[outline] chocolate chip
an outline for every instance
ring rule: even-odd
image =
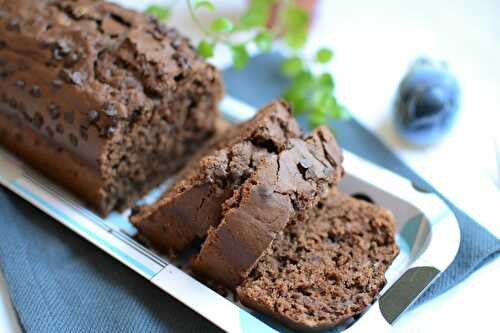
[[[56,127],[56,131],[61,134],[65,133],[64,132],[64,126],[63,128],[62,124],[57,124]]]
[[[72,133],[70,133],[69,138],[72,145],[76,147],[77,145],[78,147],[78,138]]]
[[[82,122],[80,126],[81,130],[83,128],[84,130],[88,130],[89,126],[90,128],[90,123],[88,119],[82,119]]]
[[[85,141],[89,140],[88,139],[88,133],[86,128],[82,126],[80,128],[80,137]]]
[[[54,59],[59,61],[64,59],[64,54],[61,53],[60,49],[56,48],[55,48],[52,53]]]
[[[118,113],[114,105],[110,103],[108,103],[104,106],[103,110],[105,114],[109,117],[113,117],[117,115]]]
[[[54,133],[51,127],[48,126],[45,128],[47,133],[49,137],[53,137],[54,135]]]
[[[7,71],[2,71],[4,72],[0,72],[0,80],[4,80],[4,79],[8,78],[9,74]]]
[[[16,87],[21,88],[19,89],[23,89],[25,86],[25,81],[21,80],[16,80],[15,83]]]
[[[35,127],[40,128],[43,126],[44,120],[42,116],[39,112],[36,112],[34,115],[33,119],[33,123]]]
[[[62,87],[63,83],[61,80],[55,80],[51,81],[51,84],[54,89],[58,90]]]
[[[173,40],[175,41],[172,41],[171,45],[174,49],[178,49],[182,44],[181,40],[177,39]]]
[[[33,85],[30,91],[30,94],[34,97],[38,98],[41,97],[41,93],[40,88],[38,85]]]
[[[6,42],[2,40],[0,40],[0,50],[5,48],[6,46]]]
[[[20,31],[20,24],[18,20],[16,19],[12,19],[8,21],[7,26],[7,30],[14,31]]]
[[[75,65],[79,60],[79,56],[77,53],[73,52],[74,53],[71,53],[66,57],[64,62],[65,66],[69,67]]]
[[[57,43],[57,49],[59,49],[61,53],[61,54],[66,55],[70,53],[72,51],[72,47],[68,41],[64,40],[58,40]]]
[[[69,124],[73,124],[74,120],[74,113],[71,111],[68,111],[64,112],[63,116],[65,121],[69,123]]]
[[[57,119],[59,117],[60,113],[58,106],[54,104],[50,104],[47,109],[49,113],[52,118],[53,119]]]
[[[93,110],[91,110],[88,114],[88,119],[90,122],[91,123],[95,123],[99,118],[99,113],[97,111]]]
[[[116,132],[116,128],[112,126],[108,126],[110,127],[105,127],[101,128],[100,135],[104,137],[111,138],[114,134]]]
[[[69,83],[70,83],[81,86],[83,84],[87,77],[86,73],[82,73],[77,71],[75,72],[71,72],[70,70],[66,69],[62,69],[60,73],[60,78]]]

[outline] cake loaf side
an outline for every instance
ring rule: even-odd
[[[174,30],[159,24],[155,19],[103,1],[79,0],[74,1],[56,0],[0,0],[0,143],[19,155],[90,203],[97,211],[104,215],[113,209],[123,209],[130,206],[141,196],[179,169],[192,154],[213,134],[217,117],[217,103],[222,96],[223,89],[220,74],[215,68],[198,57],[189,42]]]
[[[283,149],[289,139],[301,137],[303,134],[297,123],[293,118],[288,104],[278,101],[270,104],[264,108],[252,119],[228,130],[226,134],[215,141],[199,159],[189,163],[179,175],[179,181],[169,190],[157,202],[150,206],[146,205],[135,209],[130,219],[142,235],[151,241],[154,247],[168,253],[182,251],[192,244],[194,240],[206,237],[209,228],[218,225],[220,221],[223,203],[233,195],[233,191],[244,183],[246,179],[252,175],[260,162],[268,153],[268,149]]]
[[[384,275],[387,269],[399,252],[395,239],[395,231],[394,218],[389,211],[366,202],[358,200],[337,192],[333,192],[307,213],[305,221],[293,221],[277,237],[247,278],[237,289],[238,298],[244,305],[275,317],[293,329],[303,331],[319,331],[328,329],[357,314],[371,304],[385,284]]]

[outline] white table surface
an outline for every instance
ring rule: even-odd
[[[376,1],[350,0],[322,0],[308,49],[312,50],[321,45],[328,45],[335,50],[335,59],[331,66],[336,80],[337,96],[365,126],[374,132],[405,161],[457,205],[499,237],[500,233],[500,214],[498,206],[500,202],[499,177],[494,148],[493,139],[500,131],[500,1],[435,1],[429,0],[411,1],[385,0]],[[463,95],[461,116],[455,129],[448,138],[438,145],[424,149],[412,147],[403,143],[394,132],[391,120],[392,99],[398,83],[410,62],[421,54],[446,59],[461,83]],[[500,294],[500,258],[486,265],[450,291],[403,316],[395,325],[393,332],[499,332],[498,301]],[[20,332],[4,280],[0,273],[0,332]],[[172,23],[194,38],[198,36],[188,17],[182,1],[178,1]],[[214,0],[220,12],[230,15],[237,15],[245,1]],[[216,63],[222,66],[227,64],[227,53],[218,49]],[[132,0],[119,1],[136,8],[144,8],[145,4]]]

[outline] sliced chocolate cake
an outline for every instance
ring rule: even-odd
[[[399,252],[395,239],[394,218],[390,212],[382,208],[337,192],[332,192],[329,196],[320,201],[316,208],[309,211],[304,221],[293,221],[279,234],[245,280],[237,289],[238,299],[246,306],[273,316],[293,329],[309,331],[316,331],[330,328],[359,313],[374,301],[385,283],[384,275],[387,269]]]

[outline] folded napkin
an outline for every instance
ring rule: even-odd
[[[215,332],[219,329],[126,267],[6,189],[0,188],[0,266],[5,276],[14,306],[24,330],[29,332]],[[483,263],[500,251],[500,241],[449,202],[459,221],[462,234],[461,246],[457,257],[451,266],[425,294],[421,300],[427,300],[445,291],[463,279]],[[226,71],[225,77],[228,94],[255,106],[261,106],[279,95],[287,82],[276,70],[280,57],[275,55],[255,57],[243,72]],[[354,120],[335,125],[340,144],[353,152],[408,178],[423,188],[433,189],[406,166],[375,137]]]

